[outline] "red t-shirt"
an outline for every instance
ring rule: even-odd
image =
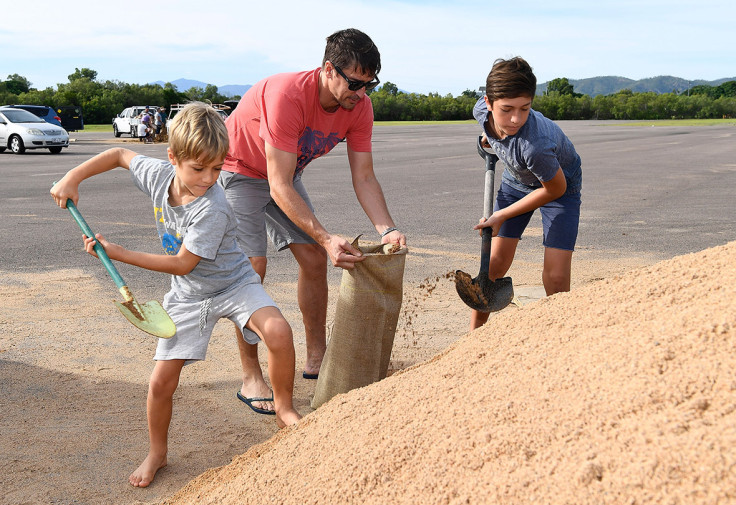
[[[351,150],[362,152],[371,152],[373,113],[371,101],[367,95],[350,111],[340,107],[334,112],[326,112],[319,103],[318,83],[321,68],[310,71],[277,74],[260,81],[247,91],[236,108],[226,121],[230,145],[223,169],[254,178],[267,179],[265,151],[265,142],[281,150],[297,154],[296,174],[300,173],[309,162],[327,153],[345,137]]]

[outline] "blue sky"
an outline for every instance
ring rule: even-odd
[[[736,19],[736,3],[732,0],[619,0],[615,1],[575,0],[511,2],[505,1],[322,0],[313,3],[301,0],[241,1],[227,0],[155,2],[112,2],[96,0],[38,1],[4,3],[0,30],[0,80],[15,73],[26,76],[37,89],[64,83],[75,68],[88,67],[98,72],[98,79],[137,83],[194,79],[218,85],[249,84],[274,73],[315,68],[321,64],[326,36],[341,28],[354,27],[369,33],[382,53],[381,81],[391,81],[401,89],[421,93],[457,94],[482,85],[495,58],[521,55],[530,62],[540,83],[562,76],[572,79],[609,75],[638,79],[662,75],[709,80],[736,76],[736,52],[733,48],[733,24]]]

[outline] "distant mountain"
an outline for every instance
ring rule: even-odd
[[[170,83],[176,87],[177,91],[184,92],[194,87],[205,89],[209,84],[201,81],[180,78]],[[226,85],[222,86],[218,86],[218,92],[223,95],[228,97],[241,96],[252,86],[250,85]],[[155,81],[150,84],[157,84],[163,86],[167,83],[164,81]]]
[[[242,96],[253,86],[249,85],[226,85],[218,87],[218,92],[223,95],[231,97],[236,96]]]
[[[669,93],[674,92],[681,93],[694,86],[699,85],[717,86],[725,82],[736,80],[736,77],[719,79],[714,81],[698,80],[691,80],[670,76],[661,76],[636,80],[615,76],[603,76],[576,80],[568,79],[573,86],[575,92],[588,95],[592,97],[599,95],[609,95],[625,89],[637,92]],[[542,95],[546,91],[548,82],[537,84],[537,94]]]

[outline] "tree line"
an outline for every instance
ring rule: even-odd
[[[660,93],[648,92],[640,93],[624,90],[608,95],[591,96],[576,93],[567,78],[558,78],[549,82],[545,93],[534,98],[533,108],[553,120],[598,119],[648,120],[661,119],[699,119],[736,117],[736,81],[730,81],[717,86],[699,85],[684,92]],[[112,81],[98,81],[96,71],[83,67],[68,76],[69,82],[41,90],[34,89],[26,78],[17,74],[9,75],[6,81],[0,81],[0,104],[32,104],[56,107],[69,105],[82,106],[86,124],[106,124],[126,107],[133,105],[160,105],[168,108],[171,104],[199,100],[220,103],[231,98],[218,93],[216,85],[208,85],[204,88],[193,87],[181,93],[171,83],[138,85]],[[392,82],[385,82],[381,87],[370,92],[376,121],[435,121],[472,119],[472,109],[482,92],[467,89],[458,96],[447,94],[442,96],[437,93],[421,94],[403,92]]]

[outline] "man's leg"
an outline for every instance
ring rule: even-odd
[[[491,244],[491,254],[489,266],[489,278],[494,281],[505,276],[512,264],[519,239],[500,237],[493,237]],[[471,310],[470,330],[476,329],[486,323],[489,317],[490,313]]]
[[[257,344],[250,344],[245,341],[242,333],[237,324],[234,324],[242,372],[242,384],[240,392],[245,398],[269,398],[271,395],[271,391],[264,379],[258,356],[258,348]],[[253,267],[263,281],[266,271],[267,262],[265,257],[251,257],[250,260]],[[266,410],[274,410],[274,406],[272,402],[254,402],[253,406]]]
[[[327,272],[327,255],[324,249],[318,244],[291,244],[289,247],[299,266],[298,283],[298,303],[302,313],[305,330],[307,354],[304,370],[305,374],[318,374],[326,349],[326,324],[328,297]]]

